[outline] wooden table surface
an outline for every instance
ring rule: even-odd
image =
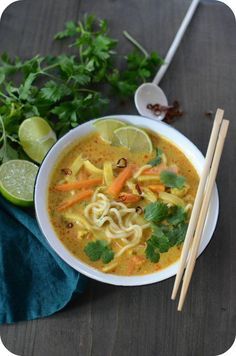
[[[213,1],[202,1],[168,71],[161,84],[170,101],[176,98],[181,102],[186,115],[173,125],[196,144],[205,153],[212,124],[211,119],[205,117],[204,112],[210,110],[215,111],[217,107],[225,108],[225,117],[230,120],[230,129],[221,163],[217,181],[220,195],[220,214],[216,230],[211,242],[203,254],[198,260],[183,313],[176,312],[176,303],[170,300],[174,277],[157,284],[140,287],[115,287],[90,280],[88,291],[63,310],[52,316],[44,319],[1,326],[0,331],[2,339],[7,348],[18,355],[37,356],[73,356],[78,355],[109,356],[215,356],[224,352],[231,346],[236,334],[236,217],[236,181],[235,146],[236,122],[235,113],[236,75],[235,69],[236,59],[236,41],[235,20],[232,12],[224,4]],[[25,0],[10,6],[4,14],[0,26],[0,52],[7,51],[12,55],[18,55],[25,58],[37,54],[58,54],[65,49],[65,44],[52,42],[52,36],[63,27],[65,21],[81,18],[84,13],[93,13],[109,20],[112,35],[120,39],[120,53],[128,52],[130,45],[122,36],[122,30],[126,29],[150,51],[157,50],[164,56],[191,0],[89,0]],[[109,113],[137,113],[132,100],[125,106],[120,107],[114,104],[110,106]]]

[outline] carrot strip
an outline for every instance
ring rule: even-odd
[[[172,165],[170,166],[165,170],[178,174],[179,172],[179,170],[178,166],[174,165]]]
[[[150,168],[142,172],[143,175],[158,175],[160,174],[162,170],[166,169],[166,165],[163,163],[160,164],[160,165]]]
[[[176,165],[172,165],[168,167],[164,164],[159,164],[161,165],[157,166],[147,169],[142,172],[142,175],[158,175],[164,170],[166,170],[177,174],[179,170],[177,166]]]
[[[89,179],[85,180],[77,181],[72,182],[59,185],[56,185],[55,188],[56,190],[66,192],[74,189],[87,188],[98,185],[102,183],[102,178],[95,178],[93,179]]]
[[[130,165],[123,169],[121,173],[116,177],[110,186],[106,192],[114,197],[117,197],[121,191],[127,180],[132,177],[133,171],[133,167]]]
[[[80,192],[76,194],[73,198],[67,200],[61,203],[57,208],[58,211],[61,211],[66,209],[83,200],[85,200],[93,195],[93,191],[91,190],[86,190],[81,192]]]
[[[140,197],[140,196],[130,193],[123,192],[121,193],[120,194],[118,198],[119,201],[126,203],[134,203],[139,202],[141,198]]]
[[[155,185],[149,185],[148,187],[151,191],[157,193],[166,191],[165,190],[165,185],[161,184],[157,184]]]

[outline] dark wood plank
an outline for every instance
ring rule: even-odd
[[[0,332],[5,345],[15,354],[39,356],[43,355],[58,356],[66,355],[121,356],[150,356],[154,355],[169,356],[213,356],[223,353],[232,343],[236,333],[236,287],[235,280],[236,272],[235,245],[236,222],[234,215],[236,210],[235,193],[236,170],[235,166],[236,148],[235,144],[236,122],[234,116],[234,104],[236,84],[235,64],[236,60],[235,27],[234,17],[230,10],[220,2],[204,1],[200,5],[177,53],[161,85],[171,100],[178,98],[187,114],[174,125],[195,143],[205,153],[212,122],[204,116],[204,112],[221,107],[225,109],[226,116],[230,121],[230,132],[226,144],[218,178],[218,185],[220,196],[220,216],[213,240],[198,261],[184,310],[181,314],[176,312],[176,303],[170,302],[170,295],[173,284],[173,278],[154,285],[134,288],[115,287],[91,281],[87,292],[60,312],[48,318],[1,327]],[[149,51],[158,49],[161,55],[165,54],[191,0],[131,0],[127,1],[121,0],[80,1],[76,0],[27,0],[10,6],[3,16],[0,26],[0,51],[6,50],[12,54],[28,57],[37,53],[46,54],[56,54],[65,49],[65,44],[51,42],[53,34],[63,27],[64,21],[81,17],[85,12],[94,13],[109,20],[112,35],[120,39],[120,53],[126,53],[130,46],[122,37],[122,30],[126,29],[145,45]],[[131,101],[123,107],[111,104],[109,113],[136,113],[134,105]]]

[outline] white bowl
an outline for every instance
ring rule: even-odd
[[[54,230],[49,218],[47,202],[48,188],[52,170],[65,149],[66,149],[81,138],[94,130],[92,124],[94,120],[83,124],[70,131],[57,142],[48,153],[41,166],[37,178],[35,188],[35,204],[37,220],[42,231],[50,245],[64,261],[76,270],[89,277],[99,281],[115,285],[132,286],[143,285],[161,281],[170,277],[177,273],[178,266],[177,262],[162,270],[150,274],[139,276],[121,276],[104,273],[86,264],[75,257],[66,249],[57,236]],[[204,157],[197,147],[182,134],[168,125],[157,121],[139,116],[123,115],[106,116],[106,118],[116,118],[136,126],[149,129],[158,134],[162,135],[174,143],[186,156],[192,163],[199,174],[203,171]],[[208,214],[199,251],[199,255],[205,249],[213,234],[217,222],[219,207],[219,200],[216,185],[213,191]]]

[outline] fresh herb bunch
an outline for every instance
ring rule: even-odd
[[[145,252],[147,257],[151,262],[156,263],[160,260],[160,254],[168,251],[171,247],[182,244],[184,240],[188,226],[187,221],[188,216],[184,208],[179,206],[172,207],[168,208],[166,204],[158,202],[147,205],[145,209],[145,214],[144,216],[147,221],[151,222],[152,232],[152,236],[147,241],[147,246]]]
[[[11,59],[7,54],[3,54],[0,59],[0,163],[21,156],[22,152],[18,138],[18,127],[24,119],[34,116],[40,116],[48,121],[59,137],[67,132],[70,128],[90,119],[101,115],[108,106],[110,93],[115,91],[120,98],[126,98],[132,95],[139,84],[153,76],[162,61],[157,53],[148,54],[130,35],[125,32],[125,36],[135,45],[136,49],[125,57],[126,63],[126,69],[121,71],[117,68],[115,48],[118,42],[109,36],[106,20],[99,20],[92,16],[85,16],[83,21],[76,23],[71,21],[66,24],[65,30],[56,34],[55,39],[60,40],[67,38],[71,40],[69,47],[74,47],[78,54],[62,54],[56,57],[48,56],[44,57],[39,55],[24,61],[19,58]]]

